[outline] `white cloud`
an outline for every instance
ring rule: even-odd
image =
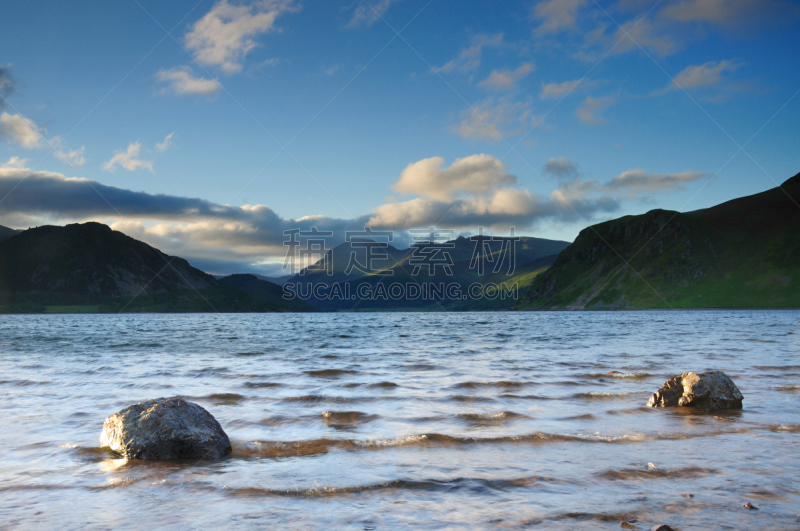
[[[621,199],[634,199],[650,193],[675,191],[705,175],[695,172],[657,174],[638,169],[623,172],[604,186],[597,182],[581,180],[576,164],[563,157],[549,159],[544,170],[559,177],[559,188],[547,196],[517,187],[517,177],[507,173],[502,161],[487,155],[478,154],[462,158],[445,168],[442,158],[435,157],[410,164],[401,174],[394,188],[400,192],[417,193],[424,196],[401,202],[388,202],[354,221],[317,216],[286,220],[264,205],[231,206],[193,198],[135,192],[80,178],[69,178],[57,173],[27,170],[23,167],[25,161],[15,157],[0,166],[0,197],[6,196],[1,217],[10,226],[31,226],[47,222],[97,219],[114,221],[112,226],[167,252],[207,263],[226,261],[229,268],[244,268],[269,260],[282,260],[285,256],[283,231],[292,228],[307,230],[312,226],[335,232],[330,246],[343,242],[345,230],[357,230],[365,226],[395,230],[435,226],[468,230],[480,226],[505,231],[511,226],[523,229],[545,221],[558,222],[590,221],[599,216],[619,211]]]
[[[568,173],[572,169],[576,174],[574,179],[564,179],[559,188],[548,197],[542,197],[528,190],[515,188],[517,177],[507,173],[505,165],[499,160],[489,155],[481,154],[458,159],[449,168],[442,168],[444,160],[439,157],[424,159],[408,166],[393,187],[394,191],[415,193],[424,196],[402,202],[392,201],[375,208],[364,224],[378,228],[405,229],[436,225],[451,228],[472,228],[481,226],[507,230],[509,226],[526,227],[546,218],[563,221],[575,221],[582,218],[591,219],[597,212],[612,212],[620,208],[617,200],[605,193],[595,181],[583,182],[578,179],[576,166],[565,158],[551,159],[548,166]]]
[[[572,81],[567,81],[560,83],[543,84],[541,93],[540,94],[540,99],[559,98],[572,91],[580,85],[582,81],[579,79]]]
[[[126,151],[116,151],[112,158],[103,165],[103,169],[110,172],[114,171],[117,165],[129,171],[134,171],[139,168],[143,168],[152,172],[153,168],[153,162],[139,159],[141,145],[139,141],[130,143]]]
[[[635,197],[642,194],[661,191],[679,191],[684,189],[682,185],[698,180],[708,175],[705,173],[686,171],[688,172],[660,174],[649,173],[640,168],[624,171],[612,179],[606,187],[607,190],[627,192],[629,197]]]
[[[368,2],[363,1],[359,3],[354,10],[353,17],[347,26],[352,28],[362,24],[369,26],[381,18],[391,5],[400,0],[382,0],[373,5],[371,0]]]
[[[0,113],[0,138],[7,142],[16,144],[29,149],[37,149],[42,147],[43,136],[36,124],[30,119],[26,118],[19,114],[12,115],[5,112]]]
[[[375,209],[364,223],[375,228],[391,228],[395,230],[428,227],[433,225],[456,229],[473,229],[480,226],[506,231],[512,226],[522,230],[546,219],[567,222],[592,220],[597,213],[618,211],[620,205],[615,199],[606,195],[590,198],[571,198],[557,190],[549,197],[542,197],[530,191],[513,188],[499,188],[486,197],[473,197],[459,198],[452,202],[441,202],[423,198],[402,202],[384,204]]]
[[[172,132],[167,135],[161,143],[157,143],[155,147],[158,152],[163,152],[165,151],[174,145],[172,141],[176,133]]]
[[[511,90],[515,88],[518,81],[530,74],[534,68],[533,64],[529,63],[524,63],[515,70],[493,70],[490,74],[488,78],[480,82],[479,86],[496,91]]]
[[[28,161],[28,159],[23,159],[17,156],[12,156],[7,162],[0,164],[0,168],[4,168],[23,169]]]
[[[82,146],[81,148],[74,150],[57,149],[54,153],[57,158],[63,162],[73,167],[81,167],[86,163],[85,152],[85,148]]]
[[[676,75],[672,83],[664,90],[684,88],[682,89],[688,89],[713,86],[719,84],[721,77],[724,72],[733,72],[741,65],[733,61],[724,60],[719,62],[708,62],[702,65],[689,66]]]
[[[497,141],[507,137],[523,134],[530,128],[536,119],[528,102],[515,102],[505,98],[497,100],[490,98],[482,102],[462,111],[459,116],[459,122],[453,129],[460,137],[471,140],[482,140]]]
[[[536,4],[533,9],[533,17],[542,21],[536,30],[536,34],[541,35],[576,28],[576,17],[578,9],[586,3],[586,0],[544,0]]]
[[[589,95],[583,102],[576,112],[576,114],[581,121],[587,125],[602,125],[608,122],[598,115],[601,111],[614,103],[614,99],[610,97],[594,98]]]
[[[192,95],[211,96],[218,93],[222,88],[221,84],[215,79],[209,79],[201,77],[194,77],[190,68],[187,66],[183,67],[177,67],[167,70],[161,70],[156,74],[155,78],[159,81],[170,84],[162,90],[162,93],[173,93],[179,95]]]
[[[502,186],[516,184],[516,177],[507,173],[505,165],[494,157],[483,154],[477,154],[455,160],[449,167],[443,168],[445,160],[441,157],[431,157],[408,165],[402,172],[399,180],[391,187],[398,193],[419,195],[437,201],[452,201],[458,194],[483,195]]]
[[[186,47],[193,52],[195,59],[202,64],[217,67],[228,75],[242,71],[242,62],[248,53],[257,46],[254,37],[273,30],[276,20],[280,15],[297,9],[291,0],[262,0],[249,5],[231,5],[225,0],[221,0],[215,4],[207,14],[195,23],[185,37]]]
[[[433,69],[439,72],[447,73],[455,71],[466,72],[472,70],[480,66],[481,56],[484,48],[501,46],[503,42],[503,34],[499,33],[494,35],[477,35],[473,37],[471,46],[462,49],[457,57],[440,67]]]

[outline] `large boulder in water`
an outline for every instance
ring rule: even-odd
[[[743,397],[740,391],[729,377],[721,371],[708,371],[699,374],[695,372],[688,372],[673,377],[662,385],[660,389],[651,396],[647,404],[648,407],[690,407],[700,409],[704,411],[713,411],[723,409],[741,409]]]
[[[162,460],[191,458],[196,459],[218,459],[231,453],[232,449],[228,437],[214,417],[199,405],[175,397],[153,399],[130,406],[110,416],[105,420],[100,440],[101,446],[106,446],[123,457],[135,459]]]

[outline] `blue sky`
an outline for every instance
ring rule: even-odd
[[[692,211],[773,187],[799,171],[800,95],[800,44],[798,3],[779,0],[563,0],[512,2],[456,2],[440,0],[163,2],[135,0],[70,4],[51,1],[3,2],[0,18],[0,224],[18,228],[98,219],[212,272],[252,271],[278,274],[284,251],[282,230],[313,225],[335,231],[334,244],[345,232],[367,226],[397,230],[400,244],[407,229],[434,225],[470,234],[483,225],[489,233],[507,234],[512,225],[518,234],[569,240],[590,223],[658,208]]]

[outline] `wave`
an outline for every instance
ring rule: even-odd
[[[549,519],[557,521],[562,520],[597,520],[603,522],[613,522],[613,523],[625,521],[630,522],[634,522],[638,521],[638,517],[633,513],[602,513],[580,512],[571,512],[558,515]],[[543,523],[543,520],[536,520],[531,522],[535,524]]]
[[[800,391],[800,384],[792,384],[788,385],[780,385],[776,387],[777,390],[784,391],[788,391],[792,392],[796,391]]]
[[[393,389],[399,387],[396,383],[389,381],[382,381],[382,382],[371,384],[366,387],[368,388]]]
[[[292,397],[287,397],[280,400],[283,402],[300,402],[312,404],[327,403],[357,403],[370,402],[376,399],[372,397],[350,397],[328,396],[311,394],[313,395],[307,395]]]
[[[494,401],[492,398],[480,396],[460,395],[456,395],[448,398],[458,402],[472,403],[477,402],[490,402]]]
[[[252,389],[269,388],[279,387],[283,384],[275,382],[245,382],[243,385],[244,387]]]
[[[633,395],[642,395],[646,392],[601,392],[591,391],[587,392],[579,393],[572,395],[572,398],[591,400],[614,399],[624,398]]]
[[[234,393],[215,393],[202,397],[198,397],[195,399],[202,400],[208,400],[216,402],[219,405],[228,405],[237,404],[245,399],[246,397],[240,394]]]
[[[589,379],[603,379],[607,378],[628,379],[635,379],[633,380],[650,378],[654,375],[644,372],[632,372],[626,373],[614,370],[606,373],[592,373],[581,375],[581,377]]]
[[[778,425],[772,425],[767,428],[771,431],[779,433],[800,433],[800,425],[795,424],[791,425],[783,424]]]
[[[471,424],[495,424],[514,419],[529,418],[528,416],[510,411],[500,411],[502,412],[485,413],[461,414],[457,417]]]
[[[336,379],[342,376],[350,374],[355,374],[358,372],[353,370],[337,369],[324,369],[320,370],[305,371],[305,374],[315,378],[323,378]]]
[[[467,489],[472,492],[481,491],[504,491],[516,488],[525,488],[541,484],[564,482],[553,478],[535,476],[505,479],[457,478],[450,480],[418,479],[396,479],[389,481],[364,485],[348,486],[319,486],[311,488],[281,489],[273,489],[258,487],[225,488],[225,493],[232,496],[255,497],[273,496],[280,497],[316,498],[394,490],[416,490],[436,492],[450,492],[461,489]]]
[[[366,423],[378,418],[378,415],[371,415],[358,411],[343,411],[339,412],[327,411],[322,413],[323,421],[327,424],[334,427],[340,426],[344,426],[348,427]]]
[[[761,370],[769,371],[770,370],[785,371],[800,370],[800,365],[788,365],[786,366],[753,366],[754,369]]]
[[[530,382],[508,381],[483,382],[475,381],[467,381],[454,385],[453,388],[458,389],[471,389],[494,388],[501,388],[505,389],[512,388],[519,388],[533,384]]]
[[[0,385],[11,385],[23,387],[30,386],[47,385],[53,383],[50,381],[42,381],[20,380],[0,380]]]
[[[584,414],[580,415],[573,416],[567,417],[565,417],[559,420],[570,421],[577,421],[575,420],[582,421],[591,421],[598,420],[596,419],[598,418],[591,414]]]
[[[556,398],[540,395],[520,395],[505,393],[507,394],[500,395],[500,398],[514,399],[537,400],[553,400]]]
[[[424,363],[417,363],[415,364],[411,364],[402,366],[402,368],[406,370],[417,371],[425,371],[438,369],[436,365]]]
[[[693,479],[720,472],[719,470],[710,468],[690,467],[672,470],[667,470],[659,468],[649,463],[647,468],[632,468],[616,470],[610,470],[597,474],[598,477],[609,480],[624,480],[626,481],[637,480],[673,478]]]
[[[263,458],[294,457],[326,453],[333,449],[349,451],[380,450],[402,447],[434,448],[478,445],[485,444],[537,444],[560,443],[623,444],[633,444],[663,440],[679,440],[750,432],[749,428],[736,430],[720,431],[692,434],[684,433],[654,434],[638,433],[615,435],[589,434],[562,434],[539,432],[521,435],[490,437],[465,437],[434,433],[387,438],[363,439],[327,438],[293,441],[232,441],[234,457],[251,458]]]
[[[229,372],[229,369],[224,367],[208,367],[201,369],[194,369],[187,372],[194,377],[205,377],[209,375],[221,375]]]

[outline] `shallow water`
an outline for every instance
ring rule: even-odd
[[[696,311],[692,312],[200,315],[81,315],[0,316],[0,528],[232,528],[471,529],[476,528],[617,529],[624,518],[643,529],[665,522],[677,529],[800,529],[800,311]],[[233,456],[217,462],[129,462],[97,447],[104,417],[136,401],[175,394],[199,403],[219,420],[234,444]],[[723,369],[745,395],[744,410],[714,414],[687,414],[675,409],[645,409],[646,398],[667,378],[685,370]],[[748,500],[761,510],[743,509]]]

